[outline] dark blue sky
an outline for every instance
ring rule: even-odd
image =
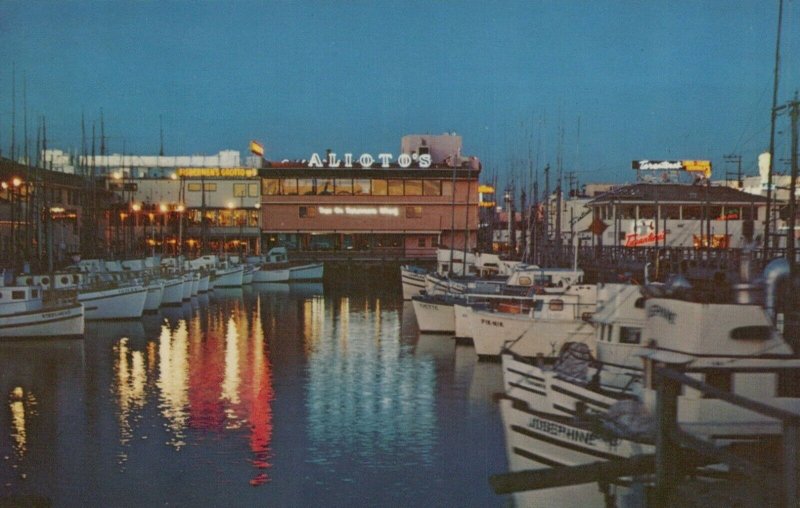
[[[560,152],[565,170],[578,170],[581,181],[631,181],[630,159],[712,158],[716,177],[724,174],[723,154],[741,153],[746,167],[754,167],[757,153],[767,148],[778,0],[755,1],[469,1],[125,2],[55,1],[0,1],[0,142],[6,154],[10,140],[11,62],[17,67],[17,139],[22,137],[22,79],[26,79],[31,138],[35,138],[35,115],[47,115],[49,145],[70,150],[80,146],[80,113],[97,122],[102,107],[111,151],[139,153],[158,153],[159,118],[162,114],[167,154],[214,153],[224,148],[246,152],[249,139],[263,140],[269,158],[308,158],[313,151],[398,152],[402,134],[454,131],[464,136],[464,153],[480,156],[489,172],[526,174],[529,146],[534,164],[555,163]],[[785,0],[782,80],[779,101],[784,103],[800,85],[800,0]],[[788,156],[788,134],[778,135],[779,155]],[[785,117],[778,128],[789,130]]]

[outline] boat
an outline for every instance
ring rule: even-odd
[[[43,288],[38,285],[22,285],[8,286],[2,285],[0,289],[0,338],[6,339],[13,338],[49,338],[82,337],[84,333],[84,306],[73,298],[55,298],[45,301]]]
[[[156,312],[161,305],[164,293],[165,286],[162,280],[151,280],[146,284],[147,294],[144,306],[144,312]]]
[[[411,300],[413,296],[417,296],[426,288],[425,283],[425,275],[427,274],[427,270],[418,266],[408,265],[401,265],[401,277],[403,300]]]
[[[289,260],[288,253],[285,247],[272,247],[260,261],[260,268],[254,272],[252,282],[258,283],[265,282],[281,282],[314,281],[322,280],[324,273],[324,263],[298,264],[293,263]]]
[[[772,281],[765,287],[746,281],[734,288],[734,299],[726,298],[723,291],[711,296],[694,291],[687,282],[679,277],[667,284],[609,290],[598,298],[606,301],[593,318],[596,322],[595,358],[586,347],[568,346],[562,353],[562,359],[571,358],[570,375],[558,368],[536,363],[509,352],[503,353],[503,372],[506,394],[523,401],[535,410],[558,416],[572,416],[581,411],[603,415],[620,402],[639,401],[651,416],[655,414],[656,388],[653,375],[647,376],[647,366],[656,363],[671,365],[714,387],[782,409],[800,414],[800,360],[776,328],[773,315],[777,281],[788,276],[788,265],[773,261],[766,269],[763,280]],[[682,429],[718,444],[751,440],[757,437],[781,434],[780,422],[687,388],[678,398],[678,422]],[[757,295],[763,291],[767,295],[764,305],[759,304]]]
[[[180,305],[183,300],[183,276],[174,276],[163,281],[164,289],[161,306],[169,306]]]
[[[68,272],[57,272],[52,275],[26,275],[18,276],[16,281],[18,285],[41,286],[45,291],[53,290],[55,294],[66,295],[77,292],[77,300],[84,305],[84,316],[85,320],[108,319],[129,319],[142,317],[148,289],[135,279],[130,281],[122,280],[119,275],[106,272],[86,272],[82,273]]]
[[[253,283],[253,278],[255,273],[258,269],[258,267],[248,264],[244,266],[243,279],[243,284],[245,285]]]
[[[213,280],[214,288],[237,287],[241,287],[243,284],[243,279],[244,265],[233,265],[226,262],[221,262],[212,269],[211,280]]]
[[[524,357],[535,357],[539,355],[552,358],[557,355],[563,344],[570,342],[582,342],[590,344],[593,349],[594,335],[594,328],[589,320],[596,306],[596,286],[588,284],[576,284],[565,288],[559,292],[546,292],[542,294],[536,294],[532,300],[521,300],[498,309],[483,310],[475,308],[470,309],[470,321],[475,351],[479,358],[498,357],[506,348]]]

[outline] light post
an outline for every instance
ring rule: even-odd
[[[182,235],[183,231],[182,222],[183,213],[185,210],[185,204],[179,203],[176,208],[178,215],[179,224],[178,225],[178,240],[176,246],[176,256],[182,255]]]
[[[156,242],[155,237],[155,230],[154,226],[155,214],[154,212],[149,212],[148,215],[150,226],[150,233],[151,257],[155,257],[155,246]]]
[[[261,239],[260,218],[260,214],[261,202],[256,202],[254,206],[256,210],[257,215],[256,226],[257,230],[256,245],[255,244],[256,255],[261,255]]]
[[[227,254],[227,245],[226,236],[227,228],[227,224],[223,229],[223,254]],[[234,208],[235,206],[233,202],[228,202],[227,207],[230,212],[231,216],[231,220],[233,221],[234,217]]]
[[[12,212],[14,218],[14,224],[12,224],[12,231],[14,250],[14,261],[17,262],[17,252],[19,244],[19,231],[21,223],[21,210],[19,209],[21,198],[19,189],[23,181],[18,177],[14,177],[12,181]],[[16,194],[16,200],[13,199]]]
[[[166,219],[166,213],[168,210],[168,206],[164,203],[159,204],[159,209],[162,214],[162,219],[160,227],[161,247],[161,254],[163,255],[165,254],[164,249],[164,227]]]
[[[139,246],[137,236],[137,227],[138,229],[137,218],[138,212],[141,211],[141,204],[134,202],[131,205],[132,216],[131,233],[131,248],[134,254],[138,256],[138,250]]]

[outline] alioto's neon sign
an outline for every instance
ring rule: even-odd
[[[336,153],[328,153],[324,163],[323,160],[318,153],[313,153],[310,158],[308,164],[308,168],[321,168],[326,165],[330,168],[353,168],[354,159],[352,153],[344,153],[343,159],[339,159]],[[403,168],[408,168],[416,161],[421,169],[430,168],[432,161],[430,154],[410,154],[402,153],[397,158],[397,164]],[[376,158],[370,154],[364,153],[355,161],[363,168],[367,168],[372,166],[376,162]],[[377,157],[381,164],[381,168],[389,168],[394,156],[389,153],[380,153]]]

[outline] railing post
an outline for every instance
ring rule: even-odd
[[[800,422],[796,419],[793,420],[784,422],[783,429],[783,478],[784,506],[797,506],[800,501],[800,461],[797,454],[800,453]]]
[[[677,482],[678,478],[679,444],[675,442],[672,437],[673,430],[677,427],[677,419],[678,399],[681,389],[681,383],[661,375],[658,368],[664,368],[664,364],[656,364],[657,399],[656,404],[657,431],[656,440],[656,506],[666,506],[669,493]]]

